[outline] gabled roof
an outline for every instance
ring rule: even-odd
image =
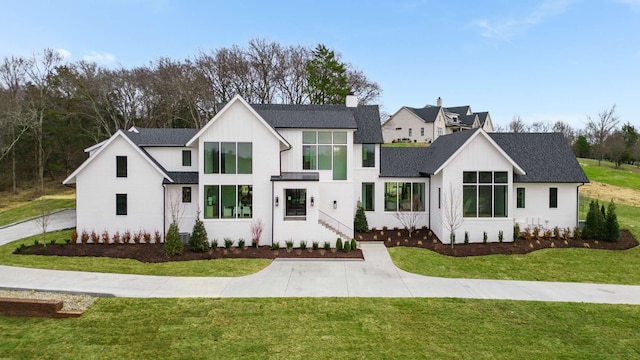
[[[473,125],[476,119],[476,114],[471,114],[473,115],[460,115],[458,119],[459,119],[460,124],[464,125],[471,126]]]
[[[375,143],[379,144],[384,143],[380,122],[380,115],[378,105],[361,105],[357,107],[349,108],[353,113],[357,125],[357,129],[354,133],[354,143],[358,144]]]
[[[561,133],[492,133],[488,135],[502,148],[525,170],[526,174],[516,174],[513,182],[528,182],[585,183],[589,181],[568,144]]]
[[[428,160],[428,147],[388,147],[382,146],[380,149],[380,177],[420,177],[424,175],[422,170]]]
[[[157,172],[170,181],[173,181],[164,169],[158,164],[156,160],[140,147],[133,142],[126,134],[123,130],[119,130],[107,140],[103,144],[95,153],[86,160],[71,174],[61,183],[68,184],[75,183],[75,177],[101,154],[105,149],[109,147],[116,138],[121,137],[153,167]]]
[[[478,113],[473,113],[477,115],[481,126],[483,126],[485,123],[488,117],[489,113],[487,112],[476,112]]]
[[[461,115],[459,116],[464,116],[471,112],[469,104],[465,106],[449,107],[444,108],[445,112],[454,113]]]
[[[436,121],[442,107],[428,105],[423,108],[419,108],[403,107],[413,113],[427,123],[431,123]]]
[[[284,145],[288,148],[292,147],[260,114],[239,95],[235,95],[212,119],[187,141],[186,146],[191,146],[200,136],[202,134],[208,130],[217,120],[221,118],[232,105],[237,102],[241,103],[244,106],[257,118],[259,122],[263,124],[268,130],[275,137]]]
[[[286,104],[253,104],[252,107],[274,128],[322,128],[345,129],[357,129],[357,124],[353,114],[345,105],[308,105]]]
[[[188,128],[141,128],[137,127],[129,131],[123,133],[137,145],[150,147],[159,146],[184,146],[198,131],[198,129]]]

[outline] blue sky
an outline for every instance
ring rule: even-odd
[[[380,84],[383,92],[380,102],[385,112],[392,114],[402,106],[420,107],[442,98],[445,106],[470,105],[474,111],[490,111],[495,124],[506,124],[517,114],[526,122],[562,120],[583,129],[586,118],[616,104],[620,120],[640,127],[640,0],[496,0],[440,1],[432,0],[366,1],[275,1],[103,0],[3,1],[0,16],[0,57],[16,55],[28,56],[45,48],[61,49],[71,61],[86,59],[108,66],[132,67],[146,64],[162,56],[180,59],[195,56],[198,52],[236,44],[244,47],[251,38],[265,38],[285,45],[297,44],[312,47],[321,42],[341,54],[343,61],[350,62]]]

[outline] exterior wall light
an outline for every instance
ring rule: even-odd
[[[337,209],[337,202],[335,199],[333,202],[333,208],[336,209]]]
[[[314,198],[315,197],[311,196],[310,201],[310,205],[313,207],[315,203]]]
[[[275,206],[278,207],[279,205],[279,198],[277,195],[275,198]]]

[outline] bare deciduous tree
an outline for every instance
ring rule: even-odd
[[[408,232],[409,237],[411,237],[416,228],[423,216],[424,216],[422,212],[412,211],[395,211],[394,216]]]
[[[527,132],[528,130],[528,126],[527,126],[519,115],[516,115],[508,125],[508,130],[511,132],[516,133],[520,133]]]
[[[547,121],[537,121],[539,122],[534,122],[529,128],[529,132],[538,133],[547,133],[552,131],[552,125]]]
[[[559,120],[553,125],[552,131],[562,133],[566,141],[569,145],[572,145],[575,141],[576,136],[574,130],[569,124]]]
[[[38,226],[42,231],[43,244],[46,248],[46,236],[48,227],[53,220],[53,215],[47,211],[45,205],[44,196],[42,196],[36,200],[35,200],[37,204],[39,213],[40,215],[34,220]]]
[[[455,241],[455,231],[463,225],[463,218],[462,197],[458,188],[455,188],[450,182],[448,189],[443,187],[442,194],[441,219],[442,223],[450,233],[450,239],[451,247],[453,248]]]
[[[616,168],[620,168],[621,164],[626,161],[630,158],[631,154],[625,143],[623,134],[619,131],[617,131],[607,137],[603,145],[604,154],[608,157],[607,158],[614,162]]]
[[[185,207],[182,202],[181,195],[178,191],[168,191],[166,204],[166,208],[167,212],[171,218],[171,223],[175,223],[175,224],[179,225],[181,221],[185,211]]]
[[[598,160],[598,164],[599,166],[604,155],[604,143],[608,136],[617,128],[619,120],[618,116],[615,113],[616,105],[614,104],[610,109],[606,109],[599,113],[597,119],[592,118],[591,116],[587,116],[586,133],[593,150]]]

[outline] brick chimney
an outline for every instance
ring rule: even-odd
[[[356,95],[352,92],[350,92],[346,97],[346,107],[357,107],[358,105],[358,99]]]
[[[441,97],[438,97],[437,101],[436,103],[438,107],[441,107],[442,105],[442,101]]]

